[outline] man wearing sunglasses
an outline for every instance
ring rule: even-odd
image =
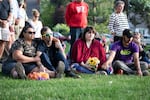
[[[53,37],[53,33],[50,29],[49,27],[43,27],[41,30],[42,40],[39,44],[37,48],[37,53],[41,58],[42,64],[48,68],[48,69],[52,71],[56,71],[56,77],[61,78],[64,72],[66,76],[67,77],[71,77],[78,78],[80,77],[72,72],[71,71],[70,67],[66,59],[66,55],[62,46],[61,42],[57,38]]]

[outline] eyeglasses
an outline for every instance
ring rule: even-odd
[[[26,33],[30,34],[35,34],[35,32],[34,32],[29,31],[29,32]]]
[[[53,36],[53,34],[51,33],[46,33],[41,36],[48,37]]]

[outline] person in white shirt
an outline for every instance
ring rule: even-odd
[[[122,38],[122,33],[124,29],[129,29],[129,25],[128,21],[127,16],[123,11],[125,6],[125,3],[122,1],[120,0],[116,2],[114,6],[115,11],[111,14],[109,21],[109,23],[108,27],[112,35],[114,35],[114,42],[118,40],[120,40],[121,36]]]
[[[35,39],[41,39],[41,29],[43,28],[43,24],[42,23],[39,19],[40,15],[40,13],[37,9],[33,9],[32,11],[32,15],[33,15],[32,19],[29,20],[29,22],[33,27],[36,33],[35,34]]]

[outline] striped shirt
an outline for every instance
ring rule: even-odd
[[[127,18],[126,14],[122,13],[116,14],[118,13],[113,12],[115,13],[112,13],[111,17],[110,15],[110,19],[108,27],[111,33],[116,33],[116,36],[122,36],[122,33],[124,29],[129,29],[128,19]]]

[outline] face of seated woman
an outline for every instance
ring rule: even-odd
[[[25,31],[27,32],[24,32],[24,39],[28,41],[29,41],[33,40],[35,36],[35,32],[33,28],[29,28]]]

